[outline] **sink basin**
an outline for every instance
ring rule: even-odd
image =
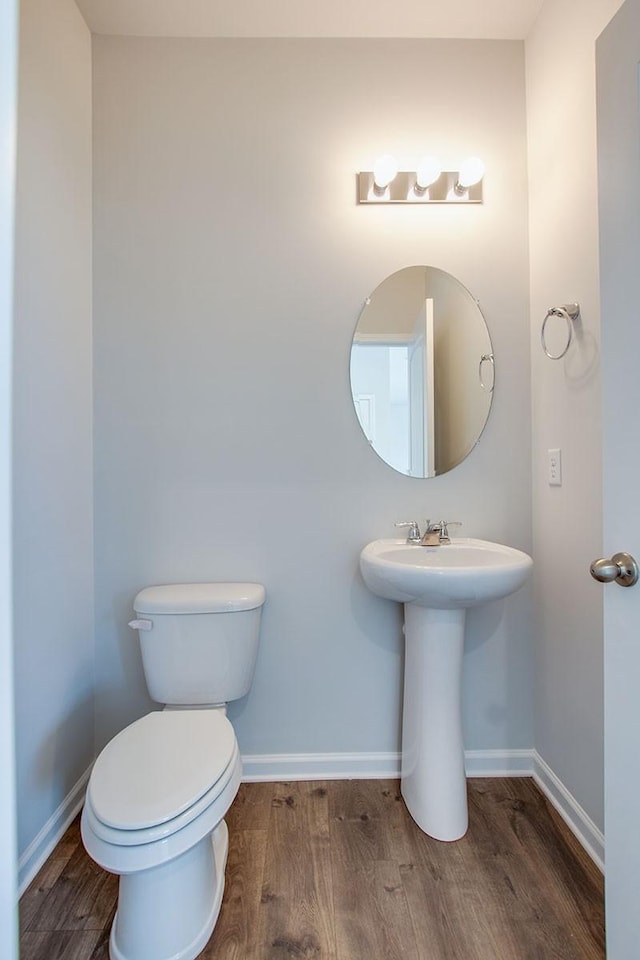
[[[457,538],[449,543],[431,547],[393,539],[377,540],[367,545],[360,554],[361,573],[369,589],[378,596],[404,604],[405,668],[402,733],[401,791],[409,812],[419,827],[432,837],[444,841],[458,840],[467,831],[468,821],[461,705],[461,677],[466,609],[508,596],[523,585],[532,567],[532,559],[521,551],[499,544],[476,539]]]
[[[525,553],[504,545],[472,538],[456,538],[449,543],[427,547],[394,539],[381,539],[368,544],[362,551],[360,557],[361,572],[368,588],[378,596],[404,603],[416,603],[422,606],[440,609],[451,609],[472,607],[505,597],[517,590],[525,581],[532,566],[532,559]]]

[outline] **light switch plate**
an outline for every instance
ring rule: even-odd
[[[557,448],[548,449],[548,458],[547,462],[548,470],[548,484],[562,486],[562,470],[561,449]]]

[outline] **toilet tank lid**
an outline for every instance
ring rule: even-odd
[[[265,600],[266,592],[263,585],[255,583],[198,583],[158,585],[145,588],[136,595],[133,606],[137,614],[188,614],[245,611],[262,606]]]

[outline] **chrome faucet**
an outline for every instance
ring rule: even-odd
[[[450,543],[450,539],[448,527],[452,525],[461,525],[460,521],[451,521],[441,520],[434,522],[426,519],[426,527],[425,532],[420,542],[424,546],[435,546]]]
[[[450,542],[448,527],[452,525],[461,525],[460,521],[449,521],[441,520],[434,522],[426,519],[426,527],[424,535],[421,535],[419,526],[416,521],[400,521],[393,524],[397,527],[405,527],[409,528],[406,542],[426,546],[435,546],[448,543]]]

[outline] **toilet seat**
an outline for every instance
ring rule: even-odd
[[[122,735],[115,737],[98,758],[91,775],[81,822],[83,840],[87,850],[97,863],[111,872],[125,874],[157,866],[178,856],[214,830],[223,819],[235,797],[241,781],[242,767],[238,745],[231,724],[220,711],[213,710],[155,711],[126,728],[119,747],[112,746]],[[206,771],[186,780],[189,790],[183,785],[172,794],[179,801],[172,811],[166,800],[149,805],[147,793],[132,797],[132,817],[127,817],[122,801],[115,794],[130,798],[144,779],[148,761],[151,770],[164,772],[177,769],[162,752],[167,743],[192,755],[181,767],[189,774],[196,763]],[[116,827],[104,822],[94,806],[94,799],[106,819],[117,820],[122,826]],[[128,785],[122,781],[123,774],[133,771],[134,777]],[[133,826],[146,820],[151,821],[152,826],[142,827]],[[150,746],[151,756],[139,750]],[[201,793],[202,785],[208,782],[211,786]],[[157,732],[157,740],[150,734],[152,730]],[[186,800],[191,790],[191,804]]]
[[[216,782],[213,787],[182,813],[154,827],[139,830],[114,828],[103,823],[96,814],[88,796],[86,801],[84,811],[86,821],[95,835],[106,842],[118,846],[139,846],[166,839],[176,833],[196,819],[212,805],[225,790],[240,763],[239,749],[236,745],[230,761],[223,775]]]
[[[96,833],[110,842],[128,845],[151,842],[174,832],[196,817],[223,789],[229,777],[238,748],[233,728],[222,712],[213,710],[154,711],[124,729],[103,749],[94,766],[86,794]]]

